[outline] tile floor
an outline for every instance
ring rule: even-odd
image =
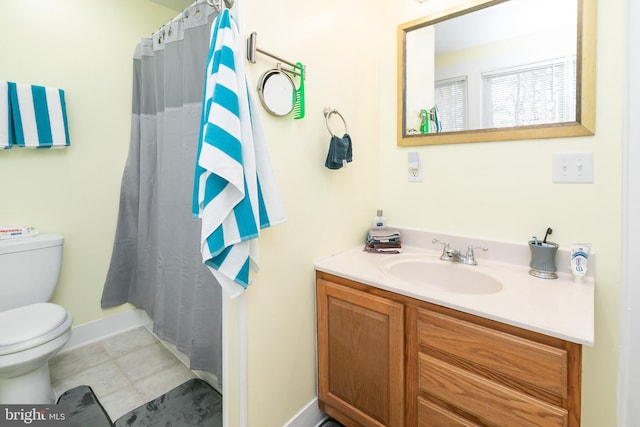
[[[153,335],[143,326],[99,341],[59,353],[50,362],[50,371],[53,386],[57,396],[74,387],[81,385],[87,385],[91,387],[113,422],[130,411],[197,376],[189,369]]]

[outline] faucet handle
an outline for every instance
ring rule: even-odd
[[[488,251],[488,247],[482,245],[478,246],[468,245],[464,263],[472,265],[477,265],[477,261],[475,259],[474,253],[474,249],[479,249],[483,251]]]
[[[433,239],[432,242],[432,244],[442,244],[443,246],[443,253],[450,250],[450,246],[448,242],[443,242],[437,239]]]
[[[431,244],[442,244],[443,246],[443,251],[440,257],[441,260],[447,260],[447,261],[452,259],[452,253],[450,249],[450,246],[448,242],[443,242],[437,239],[433,239]]]
[[[473,251],[476,249],[479,249],[483,251],[488,251],[488,247],[483,245],[477,246],[469,245],[467,248],[467,255],[469,255],[469,254],[473,255]]]

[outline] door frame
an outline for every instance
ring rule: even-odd
[[[640,366],[635,362],[640,354],[640,287],[640,269],[636,261],[640,255],[640,179],[640,130],[634,122],[640,114],[640,81],[637,77],[640,73],[640,57],[637,53],[640,48],[640,28],[631,24],[640,20],[640,8],[635,0],[625,0],[625,72],[623,90],[623,130],[622,153],[622,279],[620,297],[620,348],[618,378],[618,426],[623,427],[628,426],[640,419],[640,407],[634,404],[640,397]]]

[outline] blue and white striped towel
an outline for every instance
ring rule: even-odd
[[[217,16],[212,28],[210,48],[207,63],[200,136],[195,176],[193,215],[202,218],[201,249],[204,263],[208,266],[227,294],[231,297],[239,296],[250,283],[250,271],[258,269],[258,250],[257,239],[260,229],[286,221],[284,209],[277,186],[256,104],[248,90],[244,67],[241,42],[236,22],[231,16],[229,10],[225,9]]]
[[[33,85],[9,82],[8,84],[12,124],[15,137],[15,143],[21,147],[43,148],[54,147],[65,147],[70,145],[68,129],[64,91],[59,89]]]
[[[9,101],[8,82],[4,81],[0,81],[0,149],[7,149],[11,148],[13,144],[11,126],[12,124],[10,114]]]

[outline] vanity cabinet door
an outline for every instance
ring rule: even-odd
[[[319,397],[320,408],[347,426],[398,427],[404,426],[404,308],[403,304],[366,292],[319,278],[317,284],[318,352]]]

